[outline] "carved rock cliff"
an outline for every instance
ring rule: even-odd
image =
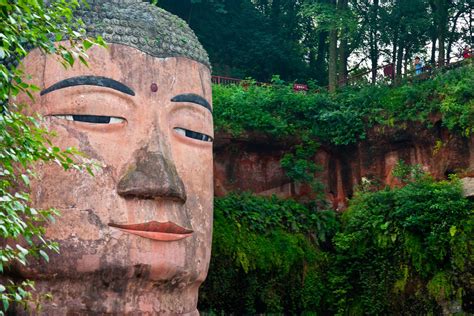
[[[474,169],[474,137],[468,138],[451,133],[438,121],[430,130],[417,123],[409,126],[399,126],[394,128],[378,127],[369,131],[366,139],[350,146],[336,146],[322,143],[313,160],[323,168],[318,176],[324,187],[326,199],[335,210],[345,210],[348,199],[352,197],[355,186],[359,185],[364,178],[378,184],[392,186],[397,184],[397,179],[393,177],[392,172],[398,161],[402,160],[408,164],[418,164],[437,179],[447,178],[449,174],[456,173],[462,176],[472,176]],[[301,200],[311,199],[311,191],[308,186],[293,183],[286,175],[279,162],[283,155],[291,149],[292,141],[277,141],[261,135],[248,135],[238,138],[217,132],[214,153],[214,180],[215,194],[220,197],[231,191],[250,191],[260,195],[268,195],[275,194],[281,197],[291,197]]]

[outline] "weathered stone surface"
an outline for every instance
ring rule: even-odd
[[[425,129],[417,125],[406,129],[376,128],[370,131],[366,140],[350,146],[332,146],[323,144],[313,160],[323,167],[323,171],[318,175],[323,183],[327,200],[334,209],[341,210],[345,209],[349,198],[353,195],[354,187],[360,184],[363,178],[370,180],[377,184],[393,186],[399,184],[392,174],[393,168],[400,159],[409,164],[420,164],[423,170],[430,172],[436,179],[442,179],[453,173],[458,173],[462,176],[474,175],[474,137],[470,139],[450,134],[439,122],[431,129]],[[281,142],[253,137],[233,139],[228,135],[216,134],[214,161],[216,195],[222,195],[230,191],[251,191],[262,195],[275,194],[284,197],[294,197],[300,199],[307,199],[311,197],[309,187],[302,185],[296,185],[286,177],[278,161],[289,148],[288,142]]]
[[[186,195],[184,185],[176,170],[174,163],[165,158],[162,154],[148,151],[146,148],[139,151],[136,155],[136,164],[130,167],[126,174],[121,178],[117,185],[117,191],[119,195],[126,197],[136,197],[153,199],[156,195],[186,202]]]
[[[53,301],[42,301],[42,315],[176,315],[197,315],[197,295],[199,286],[206,277],[210,259],[213,197],[212,154],[212,143],[190,137],[181,131],[189,130],[213,137],[212,113],[206,107],[183,99],[178,103],[171,100],[178,95],[197,95],[211,105],[210,69],[205,65],[184,57],[156,58],[129,46],[111,43],[108,49],[93,47],[89,52],[88,67],[77,63],[70,69],[64,69],[54,56],[44,56],[37,50],[32,51],[24,61],[25,72],[32,75],[34,84],[45,89],[67,78],[90,76],[108,77],[130,88],[134,94],[116,90],[104,81],[102,85],[77,85],[60,88],[36,97],[28,112],[38,112],[45,117],[45,125],[58,133],[53,142],[61,148],[74,146],[104,167],[94,177],[73,170],[65,171],[55,165],[45,165],[38,168],[38,179],[32,183],[32,200],[36,208],[55,207],[62,213],[56,222],[47,227],[46,236],[60,244],[61,255],[50,254],[50,263],[33,262],[27,267],[17,266],[14,275],[35,280],[38,295],[49,292],[53,294]],[[163,227],[151,237],[126,227]],[[75,120],[92,116],[110,118],[99,124]],[[31,102],[25,95],[18,101]],[[27,313],[17,309],[16,314]],[[151,89],[154,83],[158,89]]]
[[[467,178],[462,178],[461,181],[463,188],[463,192],[464,196],[469,197],[474,197],[474,178],[472,177],[465,177]]]

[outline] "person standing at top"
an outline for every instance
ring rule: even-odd
[[[464,59],[467,59],[471,57],[471,51],[469,47],[469,46],[466,45],[463,50],[462,55]]]
[[[418,75],[422,73],[423,72],[423,68],[424,66],[420,58],[421,57],[416,56],[414,60],[414,64],[415,70],[416,75]]]

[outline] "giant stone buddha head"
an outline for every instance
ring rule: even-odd
[[[206,277],[210,257],[213,201],[212,146],[213,129],[211,99],[210,70],[207,55],[191,30],[182,20],[148,3],[137,0],[94,0],[78,12],[86,25],[90,36],[101,35],[109,45],[107,49],[96,47],[89,50],[88,67],[77,63],[70,69],[65,69],[52,57],[34,49],[23,61],[25,71],[32,75],[34,83],[42,89],[29,109],[44,116],[48,128],[56,131],[55,144],[63,148],[74,146],[103,166],[94,177],[75,171],[65,171],[54,165],[41,166],[38,171],[38,179],[32,186],[32,199],[36,207],[56,207],[61,213],[54,224],[47,226],[46,237],[60,243],[61,254],[51,256],[49,265],[41,262],[20,270],[21,276],[35,280],[38,293],[52,292],[53,300],[42,302],[44,315],[82,315],[123,314],[144,315],[167,314],[196,314],[198,288]]]

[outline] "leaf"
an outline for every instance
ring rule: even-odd
[[[17,244],[16,247],[23,255],[27,255],[28,254],[28,250],[22,247],[21,245]]]
[[[27,296],[27,292],[20,287],[18,287],[17,290],[19,294],[21,297],[25,297]]]
[[[42,251],[44,250],[39,250],[39,254],[48,262],[49,262],[49,257],[46,252]]]
[[[4,310],[7,311],[9,307],[9,301],[8,296],[7,296],[3,294],[2,295],[1,299],[2,297],[2,299]]]
[[[103,47],[106,47],[107,45],[103,38],[99,35],[99,37],[98,35],[95,41],[95,43]]]
[[[72,55],[69,51],[65,51],[67,52],[63,52],[62,56],[65,61],[71,66],[75,65],[74,64],[74,59]]]
[[[28,186],[29,186],[30,182],[29,177],[27,175],[23,174],[22,173],[21,177],[24,183]]]
[[[30,84],[29,88],[33,91],[40,91],[41,89],[41,88],[35,85],[31,84]]]
[[[80,61],[83,65],[88,66],[88,62],[87,61],[83,56],[80,56],[78,57]]]
[[[457,230],[456,226],[452,225],[454,226],[451,226],[449,230],[451,237],[454,237],[455,233],[456,235]]]
[[[83,45],[85,50],[87,50],[91,47],[93,46],[93,42],[91,42],[91,41],[87,39],[83,41]]]

